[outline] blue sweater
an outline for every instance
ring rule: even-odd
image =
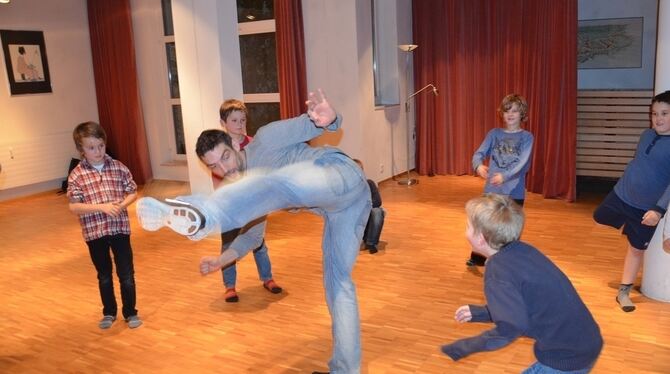
[[[501,128],[494,128],[488,133],[480,146],[473,155],[472,166],[475,171],[483,163],[486,158],[490,158],[488,176],[484,191],[509,196],[514,199],[525,199],[525,177],[529,167],[533,144],[533,135],[525,130],[509,133]],[[503,175],[503,185],[497,186],[491,184],[490,180],[496,172]]]
[[[632,206],[645,211],[652,210],[665,214],[666,208],[670,202],[670,135],[659,135],[652,129],[646,129],[641,135],[634,158],[628,164],[622,176],[614,187],[615,194],[623,201]]]
[[[473,337],[462,339],[442,347],[442,351],[456,361],[474,352],[495,350],[504,347],[520,336],[526,336],[535,340],[534,353],[540,363],[558,370],[568,371],[586,368],[596,360],[601,350],[603,342],[598,325],[565,274],[545,256],[532,246],[516,240],[503,247],[487,261],[485,276],[485,294],[488,305],[482,306],[469,305],[472,315],[472,322],[494,322],[496,327]]]

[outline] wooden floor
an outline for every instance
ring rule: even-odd
[[[187,373],[206,372],[237,373],[309,373],[313,370],[326,370],[331,347],[330,324],[321,281],[321,218],[305,213],[277,213],[271,216],[267,236],[275,279],[286,291],[276,296],[262,289],[251,257],[241,261],[238,268],[239,304],[225,304],[220,275],[200,276],[197,270],[200,256],[218,253],[220,244],[215,238],[194,243],[165,229],[155,233],[141,231],[131,207],[138,304],[145,325],[132,331],[121,321],[105,332],[96,327],[101,311],[95,272],[87,253],[76,217],[68,213],[66,197],[52,193],[0,203],[0,373]],[[421,177],[418,185],[407,188],[388,181],[380,186],[387,214],[380,253],[373,255],[361,251],[355,270],[362,324],[363,373],[517,373],[533,362],[532,340],[521,339],[499,351],[476,354],[455,363],[438,351],[441,344],[482,332],[487,325],[455,323],[452,312],[462,304],[483,302],[482,275],[467,271],[463,263],[469,252],[464,236],[464,202],[482,191],[482,181],[470,176]],[[595,225],[590,216],[601,196],[581,197],[580,202],[571,204],[530,194],[526,204],[527,221],[524,239],[542,249],[570,278],[600,325],[606,343],[594,373],[670,373],[670,304],[653,301],[633,292],[639,310],[628,314],[621,312],[614,300],[627,243],[615,230]],[[188,191],[186,185],[173,182],[155,182],[144,189],[146,195],[168,197]]]

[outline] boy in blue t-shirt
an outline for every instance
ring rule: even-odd
[[[531,133],[521,128],[521,123],[528,120],[528,104],[524,97],[517,94],[510,94],[504,97],[498,109],[499,114],[506,128],[495,128],[488,132],[483,142],[473,155],[472,162],[473,169],[478,175],[486,180],[484,193],[495,193],[509,196],[518,204],[523,206],[525,198],[525,177],[529,168],[534,138]],[[485,259],[473,252],[465,265],[472,266],[483,266]],[[488,158],[489,166],[485,165],[483,161]]]

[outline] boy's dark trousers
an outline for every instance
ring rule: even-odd
[[[113,254],[116,271],[120,284],[123,307],[122,313],[124,318],[137,315],[136,304],[136,293],[134,277],[133,257],[130,242],[129,235],[122,234],[110,235],[86,242],[88,246],[90,255],[93,263],[96,269],[99,283],[99,290],[103,305],[103,315],[117,316],[117,305],[114,293],[112,259],[110,255],[110,247]]]
[[[370,215],[365,229],[363,239],[364,243],[368,249],[376,248],[379,242],[382,229],[384,223],[385,213],[384,209],[380,207],[376,207],[371,209]]]

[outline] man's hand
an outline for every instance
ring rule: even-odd
[[[335,111],[326,99],[325,95],[321,89],[318,89],[318,96],[313,92],[309,92],[309,98],[306,102],[307,108],[307,113],[311,120],[319,127],[325,127],[331,124],[336,119],[337,115]]]
[[[467,322],[471,321],[472,317],[472,316],[469,305],[463,305],[456,310],[455,315],[455,320],[461,323]]]
[[[222,265],[220,261],[218,256],[206,256],[201,259],[200,264],[200,272],[202,275],[206,275],[210,273],[215,272],[221,269]]]
[[[670,238],[666,238],[663,242],[663,249],[666,251],[670,252]]]

